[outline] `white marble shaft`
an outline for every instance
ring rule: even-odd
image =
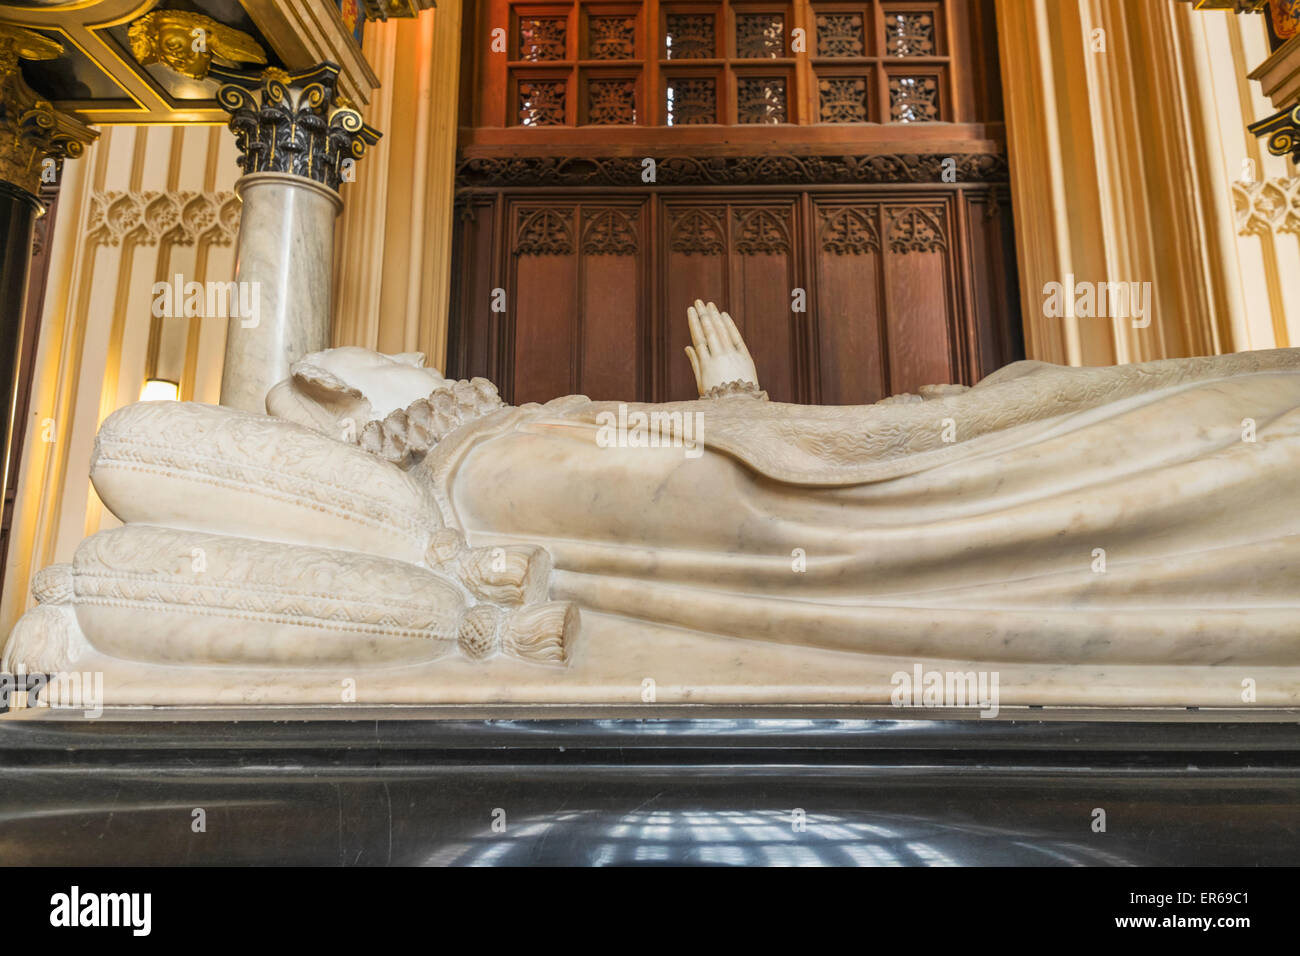
[[[330,335],[334,222],[343,205],[336,192],[305,177],[281,173],[257,173],[241,178],[234,188],[243,201],[238,240],[236,282],[245,301],[256,302],[255,316],[232,315],[229,322],[220,404],[249,411],[262,412],[268,389],[288,376],[291,363],[309,353],[328,347]]]

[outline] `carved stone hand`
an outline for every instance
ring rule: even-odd
[[[693,345],[685,348],[695,375],[699,392],[702,396],[723,385],[735,382],[753,383],[754,389],[759,389],[756,368],[748,350],[734,322],[728,313],[719,311],[713,302],[707,304],[697,299],[693,307],[688,307],[688,320]]]

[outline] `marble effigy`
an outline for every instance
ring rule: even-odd
[[[38,604],[14,628],[1,661],[6,672],[102,671],[107,705],[416,703],[613,704],[673,703],[898,704],[901,674],[994,674],[1001,705],[1280,706],[1300,704],[1300,350],[1280,350],[1096,369],[1016,362],[971,387],[935,386],[866,407],[809,407],[768,402],[740,334],[728,316],[699,302],[689,317],[700,400],[651,406],[566,396],[542,405],[506,406],[486,380],[449,382],[415,356],[336,348],[304,357],[267,396],[268,415],[186,403],[141,403],[117,411],[101,426],[91,472],[96,492],[125,525],[88,537],[70,563],[43,570],[34,587]]]

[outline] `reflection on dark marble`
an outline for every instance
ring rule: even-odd
[[[0,718],[0,863],[228,863],[460,865],[847,865],[851,866],[1288,864],[1300,859],[1300,731],[1295,723],[1119,723],[761,719],[425,720],[186,722],[53,721]],[[1106,832],[1093,832],[1095,809],[1106,812]],[[194,809],[202,807],[207,830],[194,832]]]

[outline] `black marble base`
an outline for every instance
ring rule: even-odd
[[[1300,862],[1300,721],[1295,714],[1021,712],[1008,719],[901,720],[889,709],[811,716],[808,709],[679,710],[647,720],[623,714],[539,717],[535,711],[384,708],[322,721],[299,712],[157,711],[68,720],[51,711],[16,711],[0,719],[0,864],[284,863],[289,864],[498,864],[1271,865]]]

